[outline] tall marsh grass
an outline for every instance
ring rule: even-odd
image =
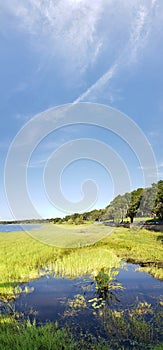
[[[118,267],[121,259],[138,263],[141,262],[150,262],[150,268],[156,266],[154,270],[147,270],[157,278],[161,278],[162,272],[161,262],[163,261],[163,247],[162,243],[158,237],[160,237],[160,233],[144,230],[138,230],[134,232],[124,228],[115,228],[113,232],[106,236],[107,227],[102,225],[84,225],[85,235],[92,235],[95,242],[101,235],[106,237],[94,244],[84,247],[79,247],[68,249],[64,248],[60,248],[39,242],[24,232],[12,232],[0,233],[0,296],[8,298],[15,296],[15,288],[19,283],[28,281],[32,279],[38,278],[38,270],[43,269],[41,273],[45,273],[44,269],[53,270],[56,274],[73,278],[74,277],[90,274],[94,274],[104,267]],[[66,241],[68,233],[72,231],[72,235],[80,235],[81,228],[72,225],[64,230],[66,238],[62,237]],[[53,231],[58,229],[53,225]],[[159,272],[156,265],[159,264]],[[48,229],[49,225],[47,225],[47,233]],[[45,226],[44,233],[45,235]]]

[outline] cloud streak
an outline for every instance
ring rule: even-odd
[[[103,1],[99,0],[94,3],[93,6],[85,0],[79,2],[67,0],[58,0],[54,1],[48,0],[43,1],[39,0],[22,0],[21,2],[18,0],[13,0],[12,3],[7,0],[5,4],[2,5],[8,13],[18,19],[18,23],[19,29],[27,32],[33,45],[38,48],[49,56],[49,60],[53,59],[59,56],[64,62],[64,64],[69,63],[77,69],[84,71],[91,62],[95,61],[99,54],[99,50],[102,44],[101,40],[96,33],[97,24],[101,16],[103,9]]]
[[[150,8],[141,5],[138,9],[130,31],[130,38],[123,51],[120,55],[108,70],[94,83],[83,93],[73,102],[76,103],[83,101],[87,98],[91,97],[91,94],[96,94],[110,82],[119,71],[129,65],[134,64],[137,60],[138,55],[142,55],[144,47],[147,43],[150,32],[152,19],[152,14],[155,7],[157,3],[157,0],[152,0]]]
[[[27,33],[30,43],[41,52],[44,57],[47,56],[45,60],[47,66],[56,64],[59,69],[71,75],[71,81],[75,77],[84,87],[87,72],[96,73],[97,67],[102,75],[76,99],[74,103],[86,100],[93,100],[113,78],[124,68],[137,62],[138,57],[142,57],[145,48],[148,42],[152,28],[152,23],[154,19],[154,12],[158,5],[159,0],[149,0],[148,3],[144,0],[135,0],[131,1],[117,0],[95,0],[93,3],[86,0],[74,1],[76,0],[58,0],[54,1],[50,0],[21,0],[6,1],[2,5],[2,10],[11,17],[15,18],[17,29]],[[44,69],[44,65],[40,64],[41,70]],[[104,69],[99,70],[99,66],[104,66]],[[104,62],[108,62],[108,70],[106,63]],[[37,74],[41,74],[40,69]]]

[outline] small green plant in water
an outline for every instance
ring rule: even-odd
[[[114,268],[108,269],[103,267],[95,277],[96,285],[96,297],[93,297],[95,298],[89,300],[89,301],[95,309],[102,307],[107,303],[108,305],[115,300],[120,301],[117,296],[116,294],[116,290],[119,289],[123,289],[122,285],[117,280],[117,276],[119,272],[119,270]]]

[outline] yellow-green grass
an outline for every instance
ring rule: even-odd
[[[0,233],[0,297],[12,298],[15,294],[15,288],[20,282],[25,282],[38,277],[38,268],[44,268],[49,270],[53,270],[58,274],[70,277],[75,277],[87,274],[94,274],[104,267],[114,267],[119,266],[119,258],[104,246],[105,247],[97,247],[91,246],[83,248],[73,249],[61,249],[41,243],[24,232],[14,232],[10,233]]]
[[[110,270],[113,268],[120,268],[120,259],[110,250],[105,247],[96,247],[92,246],[92,247],[83,248],[79,249],[75,249],[71,251],[67,251],[67,254],[65,254],[61,257],[57,259],[54,267],[56,274],[58,273],[59,275],[64,276],[71,278],[74,278],[90,274],[94,277],[98,275],[99,271],[104,268],[106,270]]]
[[[152,262],[156,264],[163,262],[163,245],[160,239],[160,232],[149,231],[144,229],[138,229],[134,230],[125,228],[116,228],[109,236],[102,240],[99,244],[105,245],[109,248],[113,250],[117,255],[126,260],[131,259],[135,260],[135,262],[139,261],[142,262]]]
[[[133,231],[129,229],[121,228],[116,228],[111,233],[107,226],[99,225],[81,225],[83,228],[72,225],[52,225],[52,231],[49,231],[49,225],[43,227],[45,237],[47,229],[47,236],[54,235],[54,231],[59,232],[58,226],[64,226],[64,234],[61,239],[69,242],[69,235],[76,236],[81,234],[80,229],[87,231],[82,235],[92,234],[94,241],[98,240],[97,238],[105,236],[102,240],[97,242],[93,245],[79,248],[78,243],[74,249],[59,248],[42,243],[36,240],[24,232],[0,233],[0,296],[11,298],[14,294],[14,289],[17,284],[31,280],[38,277],[38,268],[45,268],[52,269],[61,275],[73,277],[89,274],[95,275],[102,267],[118,267],[120,259],[128,261],[147,263],[150,262],[150,269],[156,268],[148,272],[159,278],[163,277],[161,263],[163,260],[163,246],[160,239],[160,233],[144,230],[139,230]]]
[[[47,224],[43,225],[41,229],[36,229],[29,232],[34,238],[43,243],[61,248],[74,248],[86,246],[91,245],[105,237],[110,234],[113,230],[113,228],[108,226],[92,224],[91,223],[82,225],[72,225],[64,223],[59,225],[55,224]]]
[[[160,232],[150,231],[143,229],[138,229],[116,228],[114,232],[109,236],[102,241],[102,245],[106,244],[107,248],[110,248],[117,256],[126,261],[145,265],[144,271],[148,272],[156,278],[163,279],[163,246],[162,242],[160,238],[163,236]]]

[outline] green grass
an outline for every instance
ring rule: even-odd
[[[109,236],[103,240],[99,244],[105,245],[113,251],[116,255],[125,260],[133,260],[133,262],[138,263],[144,262],[145,263],[154,263],[155,265],[163,263],[163,246],[159,238],[160,236],[160,232],[149,231],[144,229],[138,229],[132,230],[124,228],[116,228],[114,232]]]
[[[55,262],[55,272],[62,276],[65,276],[70,278],[74,278],[89,274],[96,276],[102,268],[112,269],[113,267],[118,268],[120,265],[120,259],[111,251],[104,247],[96,247],[92,246],[92,247],[83,248],[70,251],[65,254]]]
[[[54,261],[60,256],[61,252],[55,248],[44,245],[40,243],[33,239],[24,232],[15,232],[11,233],[0,233],[0,295],[4,295],[13,296],[14,286],[20,282],[24,282],[38,277],[38,268],[45,266],[47,262]]]
[[[60,225],[55,224],[49,224],[43,225],[41,229],[36,229],[29,232],[35,239],[43,243],[54,246],[60,248],[74,248],[86,246],[91,245],[109,235],[113,230],[113,228],[107,226],[101,225],[99,230],[99,225],[91,224],[91,223],[79,225],[72,225],[64,223]]]
[[[43,267],[42,274],[47,270],[54,270],[56,274],[73,278],[84,275],[90,274],[95,278],[102,268],[110,269],[113,267],[119,267],[121,259],[128,261],[148,263],[150,263],[150,266],[145,266],[146,271],[158,278],[163,277],[163,272],[161,265],[163,258],[163,247],[160,237],[160,232],[156,232],[144,230],[133,230],[122,228],[116,228],[111,233],[107,226],[99,225],[83,225],[79,226],[71,225],[48,225],[43,227],[43,231],[39,232],[45,240],[47,235],[47,243],[50,242],[52,235],[53,243],[59,238],[59,232],[63,231],[59,242],[65,242],[64,248],[55,247],[51,245],[41,243],[39,240],[38,231],[33,232],[37,236],[36,240],[24,232],[8,233],[0,233],[0,296],[5,299],[9,299],[15,296],[16,287],[19,283],[38,278],[38,269]],[[69,350],[80,349],[109,350],[109,344],[89,342],[89,346],[82,337],[79,345],[67,328],[58,329],[55,324],[48,324],[44,326],[36,327],[35,324],[31,325],[29,321],[25,322],[16,321],[13,317],[0,315],[0,349],[7,350],[11,349],[16,350],[25,349],[23,350],[65,349]],[[141,336],[142,328],[146,335],[149,327],[138,317],[132,314],[129,320],[132,324],[133,333],[138,340]],[[108,320],[106,323],[109,333],[114,322],[115,322],[114,330],[118,324],[118,329],[122,328],[122,336],[128,326],[121,315],[112,315],[108,313]],[[158,344],[154,349],[161,350],[163,346]],[[70,242],[73,243],[73,248],[66,249]],[[88,238],[96,243],[90,245]],[[80,235],[84,237],[82,241]],[[146,341],[150,343],[150,338]]]
[[[67,327],[60,329],[58,329],[57,325],[53,323],[38,327],[37,328],[35,324],[31,324],[30,321],[18,322],[13,317],[9,316],[0,316],[0,350],[64,350],[86,350],[109,350],[108,344],[104,341],[100,341],[98,342],[90,338],[87,342],[85,337],[81,335],[81,339],[77,342],[73,335]]]
[[[163,344],[159,343],[158,336],[161,332],[162,328],[161,314],[159,312],[154,316],[155,326],[154,330],[150,321],[145,322],[141,316],[145,313],[150,315],[150,305],[144,305],[142,304],[132,309],[126,319],[124,316],[123,311],[118,312],[113,310],[105,309],[101,310],[101,318],[104,322],[106,333],[108,337],[108,341],[99,338],[98,340],[88,333],[84,334],[78,329],[73,331],[73,334],[67,326],[59,329],[57,323],[49,323],[45,325],[36,326],[35,322],[31,323],[29,320],[25,321],[16,320],[13,316],[1,315],[0,318],[0,350],[65,350],[87,350],[132,349],[155,349],[159,350],[163,349]]]
[[[111,268],[119,266],[120,259],[137,263],[151,263],[148,267],[148,272],[159,278],[163,278],[163,270],[161,266],[163,259],[163,246],[160,239],[160,233],[144,230],[139,230],[133,231],[129,229],[121,228],[116,228],[111,233],[107,226],[99,225],[83,225],[79,226],[71,225],[47,225],[40,232],[45,238],[47,233],[48,240],[51,236],[55,236],[55,231],[58,238],[58,232],[62,232],[62,242],[65,241],[65,247],[70,241],[69,235],[75,237],[79,236],[78,241],[74,241],[74,246],[76,243],[76,249],[59,248],[45,244],[33,238],[24,232],[4,233],[0,233],[0,296],[8,298],[13,297],[15,288],[20,282],[25,282],[38,277],[38,269],[42,267],[55,270],[56,273],[70,277],[75,277],[88,274],[96,274],[102,268],[106,266]],[[92,236],[93,241],[97,241],[99,237],[104,238],[92,245],[79,248],[79,244],[80,234],[87,236]],[[33,230],[33,234],[37,235],[37,231]],[[86,232],[79,232],[83,230]]]
[[[114,267],[119,266],[120,259],[118,258],[104,246],[103,248],[91,246],[77,249],[63,249],[41,243],[24,232],[15,232],[11,233],[0,233],[0,296],[4,298],[10,298],[15,296],[15,288],[19,283],[28,281],[33,279],[38,278],[38,269],[42,267],[46,269],[53,270],[60,275],[70,277],[75,277],[87,274],[98,272],[102,267],[107,266]],[[66,230],[65,239],[67,238],[67,228]],[[54,225],[53,230],[57,227]],[[74,233],[74,225],[72,231]],[[48,230],[49,224],[47,228]]]
[[[64,330],[58,330],[54,324],[47,325],[37,328],[29,322],[19,322],[14,320],[14,318],[9,317],[5,316],[1,316],[0,321],[0,350],[20,350],[25,349],[23,350],[47,349],[60,350],[64,349],[71,350],[75,349],[75,343],[73,340],[71,335],[63,329]]]

